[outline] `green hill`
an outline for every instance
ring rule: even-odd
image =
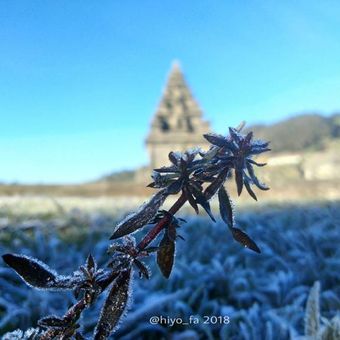
[[[302,114],[271,125],[253,125],[247,129],[253,131],[255,136],[258,138],[271,141],[271,147],[273,152],[292,151],[317,150],[323,149],[328,141],[333,139],[340,138],[340,114],[336,114],[327,117],[317,114]]]

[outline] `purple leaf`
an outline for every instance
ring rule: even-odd
[[[158,172],[159,173],[175,173],[179,172],[177,166],[170,166],[168,167],[163,167],[154,169],[154,171]]]
[[[220,149],[218,148],[220,147],[212,146],[211,146],[209,150],[204,152],[200,152],[201,157],[207,160],[210,160],[214,158]]]
[[[203,136],[206,140],[212,144],[217,146],[220,147],[224,147],[227,143],[227,141],[225,137],[224,136],[211,133],[207,134],[204,134]]]
[[[179,179],[172,183],[168,186],[167,187],[167,194],[177,194],[182,188],[183,184],[183,180],[184,179],[180,178]]]
[[[175,241],[176,239],[177,234],[176,227],[176,222],[174,221],[170,221],[170,222],[167,227],[166,230],[167,230],[167,234],[169,238],[171,241]]]
[[[160,207],[164,202],[167,196],[166,189],[162,189],[155,194],[148,202],[141,206],[141,208],[137,212],[130,215],[118,224],[113,234],[109,239],[116,239],[129,234],[141,228],[146,225],[151,218],[155,215]]]
[[[38,325],[44,328],[50,328],[48,327],[57,328],[64,328],[68,326],[68,321],[62,318],[55,316],[46,316],[48,317],[44,317],[38,321]]]
[[[169,235],[165,232],[163,237],[159,245],[159,248],[157,252],[157,263],[164,277],[169,278],[174,262],[175,246],[175,242],[171,240],[168,236]]]
[[[196,214],[199,214],[199,211],[197,203],[191,192],[185,187],[184,186],[183,191],[185,194],[186,198],[191,206],[195,210]]]
[[[264,152],[271,151],[271,149],[269,148],[252,148],[250,152],[251,155],[256,155],[260,154]]]
[[[243,188],[243,170],[239,168],[235,168],[235,179],[237,187],[238,196],[240,196],[241,193]]]
[[[224,183],[228,174],[229,170],[230,169],[224,169],[210,185],[205,189],[204,194],[207,200],[211,199],[216,193],[219,189]]]
[[[180,161],[180,169],[182,173],[183,174],[187,172],[188,162],[183,158],[181,158]]]
[[[168,155],[168,157],[171,163],[175,165],[178,165],[178,158],[177,158],[175,153],[171,151]]]
[[[246,158],[248,159],[246,161],[250,163],[259,167],[262,167],[267,165],[267,163],[259,163],[250,158]]]
[[[101,291],[103,291],[118,277],[119,273],[119,272],[112,271],[109,271],[105,272],[100,276],[96,278],[96,284],[100,287]]]
[[[126,308],[128,302],[129,296],[129,291],[131,276],[131,269],[121,272],[113,284],[107,297],[101,312],[100,317],[96,326],[94,333],[94,340],[100,340],[107,339],[112,331],[116,326],[120,320]]]
[[[268,187],[264,184],[259,181],[255,174],[254,170],[252,166],[249,162],[246,162],[247,169],[250,177],[253,182],[259,189],[264,190],[269,190],[269,187]]]
[[[26,283],[34,287],[41,288],[49,288],[57,284],[57,275],[46,265],[38,260],[21,255],[11,254],[6,254],[2,256],[5,263],[15,270],[22,278]]]
[[[152,253],[158,251],[158,247],[151,246],[144,249],[144,251],[148,253]]]
[[[156,188],[156,183],[154,182],[150,183],[145,187],[153,188]]]
[[[190,187],[191,191],[195,197],[196,198],[196,202],[202,206],[212,220],[212,221],[216,222],[215,218],[214,217],[211,212],[210,205],[208,201],[204,195],[200,190],[199,188],[195,187],[195,185],[191,185]]]
[[[255,200],[257,201],[257,199],[256,195],[252,189],[250,184],[248,180],[245,180],[244,184],[246,188],[246,189],[251,197]]]
[[[232,228],[234,223],[233,212],[232,204],[229,196],[227,192],[223,186],[221,186],[218,193],[219,205],[220,214],[223,220],[228,226],[230,228]]]
[[[68,290],[73,289],[79,285],[82,282],[82,278],[79,276],[63,276],[59,275],[44,263],[38,260],[24,255],[14,254],[6,254],[2,256],[5,263],[15,270],[20,277],[25,281],[25,283],[33,287],[41,289],[48,289],[52,290],[63,289]]]
[[[87,259],[86,262],[86,266],[87,270],[94,270],[95,272],[96,268],[96,264],[94,259],[92,255],[90,254],[89,254]]]
[[[251,140],[253,136],[253,132],[249,132],[244,139],[243,144],[245,145],[249,145]]]
[[[150,277],[150,273],[148,269],[145,264],[137,259],[136,260],[135,258],[134,263],[138,269],[139,270],[139,274],[141,278],[144,277],[147,279],[151,278]]]
[[[262,253],[261,252],[259,248],[256,244],[246,233],[241,230],[237,228],[232,228],[232,233],[233,237],[236,241],[240,243],[244,246],[258,253]]]

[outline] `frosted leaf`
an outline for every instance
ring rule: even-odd
[[[147,202],[142,205],[138,211],[134,213],[127,216],[127,217],[117,224],[117,226],[113,234],[110,239],[115,239],[124,236],[133,232],[141,228],[156,214],[158,210],[164,202],[167,196],[166,189],[163,189],[158,192]]]
[[[246,164],[249,175],[252,181],[259,189],[264,190],[269,190],[269,188],[264,184],[259,181],[255,174],[254,170],[252,166],[248,161],[247,164]]]
[[[23,335],[24,335],[22,331],[20,330],[15,330],[15,331],[7,333],[3,336],[3,340],[10,340],[23,339]]]
[[[111,332],[116,326],[120,320],[126,308],[129,298],[129,290],[131,278],[131,269],[124,271],[123,273],[122,271],[113,284],[104,304],[97,324],[94,333],[94,340],[100,340],[105,339],[109,336]]]
[[[120,273],[118,273],[111,271],[106,271],[97,276],[96,281],[96,283],[101,290],[102,291],[106,289],[108,285],[110,285],[113,281],[118,275]]]
[[[317,337],[320,327],[320,311],[319,302],[320,286],[320,282],[316,281],[310,291],[307,301],[305,319],[305,335],[313,337]]]
[[[340,339],[340,315],[336,315],[329,321],[328,319],[326,324],[323,328],[320,335],[321,340],[329,340]]]
[[[233,227],[231,229],[233,237],[236,241],[240,243],[244,246],[258,253],[262,253],[261,252],[259,248],[256,244],[246,233],[239,229]]]
[[[62,318],[58,317],[59,316],[51,315],[53,316],[48,316],[43,318],[38,321],[38,325],[45,328],[51,327],[56,328],[64,328],[67,326],[68,322]]]
[[[168,234],[166,231],[159,245],[159,248],[157,252],[157,263],[164,277],[169,278],[174,263],[175,247],[175,242],[169,238]]]
[[[24,332],[20,330],[16,330],[12,332],[7,333],[3,335],[2,340],[37,340],[40,338],[39,335],[39,330],[35,328],[29,328]]]
[[[211,146],[209,150],[204,152],[205,151],[201,151],[200,154],[203,159],[208,160],[208,161],[213,159],[217,154],[219,150],[219,148],[215,146]]]
[[[255,139],[257,140],[253,140],[252,143],[252,147],[257,148],[267,148],[269,144],[270,143],[259,139]]]
[[[136,259],[135,258],[134,263],[138,269],[139,270],[139,274],[140,278],[146,277],[144,278],[149,279],[151,274],[150,274],[151,272],[149,268],[142,262]]]
[[[178,165],[181,158],[182,158],[183,154],[181,152],[175,151],[177,152],[171,151],[168,156],[169,160],[175,165]]]
[[[243,139],[243,137],[237,130],[233,128],[229,128],[229,132],[232,139],[234,141],[238,144],[240,144]]]
[[[167,187],[167,194],[176,194],[181,190],[183,186],[184,180],[183,178],[179,178],[179,179],[172,183]]]
[[[97,265],[92,255],[93,254],[89,254],[86,261],[86,266],[89,271],[91,270],[96,271]]]
[[[72,277],[68,277],[59,275],[57,273],[44,263],[36,259],[32,258],[28,256],[15,254],[6,254],[2,256],[6,264],[15,270],[19,276],[23,279],[25,283],[32,287],[42,289],[71,289],[75,287],[76,283]]]
[[[219,189],[224,183],[227,177],[229,170],[223,170],[209,186],[205,189],[204,194],[207,200],[211,199],[218,191]]]
[[[186,152],[188,154],[194,156],[196,156],[203,152],[202,148],[197,146],[198,147],[193,147],[188,149]]]
[[[247,158],[246,161],[250,163],[259,167],[262,167],[267,165],[267,163],[259,163],[250,158]]]
[[[235,181],[236,183],[238,196],[240,196],[242,191],[244,182],[243,181],[243,170],[237,167],[236,167],[234,171],[235,175]]]
[[[153,175],[150,176],[154,179],[155,179],[155,173],[177,173],[178,171],[178,167],[174,165],[170,166],[164,166],[160,168],[157,168],[153,170]],[[171,175],[170,179],[172,177]]]
[[[28,340],[40,339],[39,338],[39,333],[40,333],[39,329],[35,328],[30,328],[26,330],[24,334],[24,338]]]
[[[250,184],[250,180],[249,182],[248,178],[245,178],[244,180],[244,184],[247,191],[252,198],[256,201],[257,201],[257,199],[256,195],[252,189]]]
[[[220,214],[223,220],[228,226],[229,228],[233,228],[234,220],[232,203],[228,194],[224,187],[225,186],[221,186],[218,193],[219,205]]]
[[[212,214],[209,202],[206,198],[202,191],[201,192],[202,188],[192,183],[189,188],[191,192],[195,198],[196,199],[196,203],[201,205],[207,213],[212,220],[212,221],[216,222],[214,217]]]
[[[203,137],[210,143],[214,145],[219,147],[223,147],[227,145],[228,141],[224,136],[213,133],[207,133],[209,134],[204,134]]]
[[[136,242],[135,238],[130,235],[128,235],[123,238],[123,244],[125,247],[134,248],[136,246]]]
[[[25,282],[34,287],[41,288],[45,288],[52,284],[56,283],[57,275],[55,272],[50,269],[47,265],[36,259],[31,258],[27,256],[20,255],[14,254],[6,254],[2,256],[6,264],[13,268],[22,278]]]
[[[168,185],[172,181],[178,177],[178,173],[165,173],[162,174],[160,173],[166,170],[156,169],[161,171],[153,171],[151,176],[154,182],[149,184],[148,187],[157,188],[163,188]]]
[[[199,156],[202,152],[201,148],[197,147],[193,147],[185,151],[185,152],[182,156],[183,159],[188,162],[191,163],[192,163],[198,154]]]

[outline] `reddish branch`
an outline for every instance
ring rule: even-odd
[[[187,200],[186,195],[182,194],[174,204],[169,210],[170,215],[165,215],[146,235],[140,242],[138,245],[138,249],[142,250],[146,248],[156,237],[169,222],[170,216],[178,212],[183,205],[184,205]]]

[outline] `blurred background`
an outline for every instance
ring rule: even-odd
[[[269,185],[272,190],[257,193],[259,203],[246,196],[236,197],[234,182],[227,184],[236,205],[237,223],[258,242],[263,252],[259,257],[235,243],[222,223],[212,225],[205,216],[197,217],[186,207],[181,215],[187,217],[186,241],[178,246],[175,272],[169,280],[164,280],[150,262],[154,274],[150,283],[135,281],[136,296],[129,313],[116,338],[231,339],[293,339],[311,334],[308,324],[325,317],[315,332],[339,335],[340,285],[338,274],[340,270],[338,243],[340,184],[340,43],[340,4],[336,1],[269,2],[175,1],[113,1],[47,1],[23,2],[14,0],[0,2],[0,249],[4,252],[18,252],[36,256],[64,272],[82,262],[90,250],[104,265],[107,240],[117,220],[135,209],[154,192],[146,187],[153,168],[166,165],[169,151],[182,151],[193,147],[208,148],[201,134],[209,132],[226,134],[229,126],[235,127],[246,120],[246,131],[252,130],[256,138],[270,141],[271,151],[257,160],[267,162],[267,167],[257,169],[259,178]],[[2,262],[0,268],[0,335],[17,328],[25,329],[46,313],[61,314],[73,298],[33,291],[20,282]],[[191,315],[229,315],[231,324],[175,326],[150,325],[147,318],[154,314],[187,318]],[[91,310],[85,323],[86,333],[93,327],[98,310]],[[314,306],[320,304],[319,308],[306,308],[309,293]],[[59,259],[66,246],[70,256]],[[216,254],[216,242],[221,243]]]

